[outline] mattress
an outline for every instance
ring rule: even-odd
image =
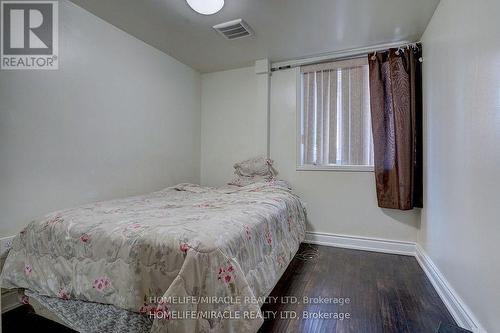
[[[0,279],[3,288],[23,288],[42,296],[112,305],[117,308],[141,314],[153,320],[150,332],[256,332],[263,321],[259,308],[293,257],[305,235],[305,212],[300,200],[283,181],[256,182],[242,187],[213,188],[190,184],[182,184],[149,194],[87,205],[55,212],[32,222],[15,238]]]

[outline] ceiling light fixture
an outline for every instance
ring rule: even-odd
[[[216,13],[220,11],[224,5],[224,0],[186,0],[189,6],[195,11],[201,14],[206,15],[211,15]]]

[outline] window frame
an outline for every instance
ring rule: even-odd
[[[301,158],[302,154],[301,150],[302,140],[301,136],[303,107],[303,93],[302,80],[300,66],[295,67],[296,77],[296,129],[295,133],[296,137],[296,171],[325,171],[348,172],[374,172],[374,165],[339,165],[335,164],[327,165],[323,165],[301,164]]]

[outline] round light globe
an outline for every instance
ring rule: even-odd
[[[211,15],[216,13],[220,11],[224,5],[224,0],[186,0],[189,6],[195,11],[201,14],[206,15]]]

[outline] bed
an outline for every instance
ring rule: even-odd
[[[300,200],[291,190],[286,182],[266,179],[243,186],[207,187],[191,184],[182,184],[149,194],[86,205],[53,213],[32,222],[15,238],[0,278],[2,288],[22,288],[30,298],[56,314],[63,323],[77,330],[91,332],[115,331],[176,332],[257,332],[263,321],[260,308],[295,254],[305,235],[305,210]]]

